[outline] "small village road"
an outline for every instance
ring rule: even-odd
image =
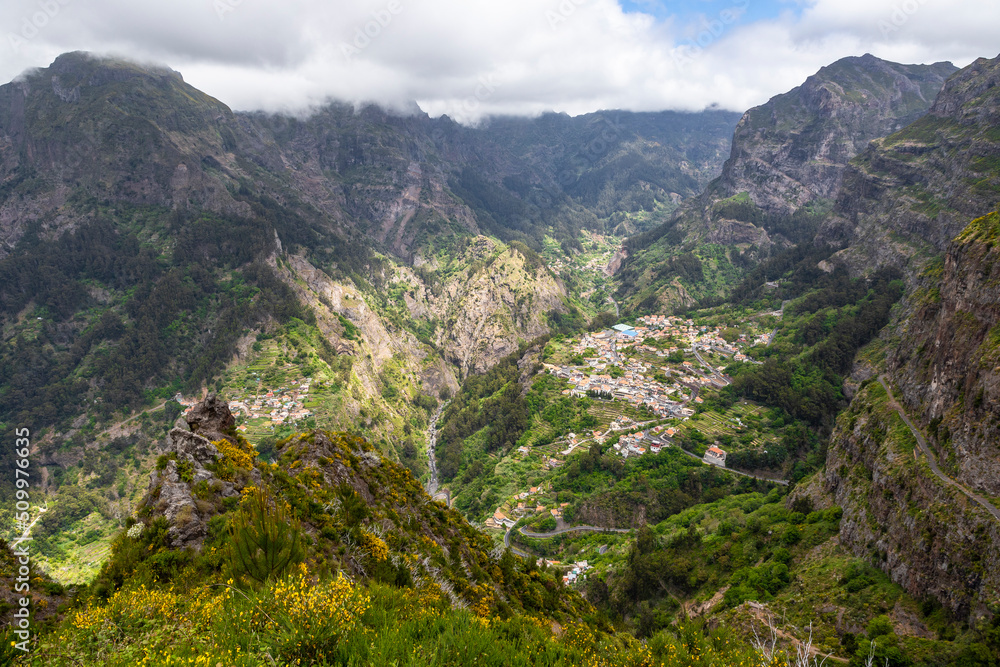
[[[559,529],[551,532],[541,533],[527,532],[523,526],[519,529],[519,533],[524,536],[535,539],[546,539],[555,537],[562,534],[573,532],[591,532],[614,533],[628,533],[633,529],[618,529],[589,526],[584,525]]]
[[[889,405],[897,412],[913,434],[920,448],[927,460],[932,473],[947,484],[953,486],[985,509],[996,519],[1000,522],[1000,510],[983,497],[967,489],[962,485],[944,474],[939,467],[923,435],[910,421],[901,405],[895,399],[891,389],[885,379],[885,375],[880,375],[878,380],[886,391],[889,399]]]
[[[784,486],[788,486],[789,482],[786,480],[769,478],[746,473],[732,468],[716,466],[721,470],[747,477]],[[683,453],[695,459],[704,463],[704,459],[693,453],[682,448],[678,447]]]
[[[505,547],[509,548],[514,554],[526,558],[535,558],[531,554],[510,545],[510,535],[512,528],[511,526],[506,532],[504,536],[504,541]]]

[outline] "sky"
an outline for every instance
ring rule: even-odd
[[[10,81],[27,69],[47,66],[59,53],[80,50],[166,65],[182,73],[186,81],[238,110],[263,110],[302,114],[330,100],[372,102],[396,109],[412,109],[414,102],[432,117],[444,114],[471,125],[493,114],[534,115],[548,111],[576,114],[613,108],[643,111],[721,108],[742,112],[800,84],[810,74],[842,57],[871,54],[900,63],[929,63],[947,60],[959,66],[1000,53],[1000,1],[991,0],[282,0],[5,0],[0,5],[0,81]]]

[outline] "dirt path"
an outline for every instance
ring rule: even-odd
[[[933,474],[950,486],[954,487],[988,511],[994,518],[1000,521],[1000,511],[991,503],[981,496],[969,490],[943,473],[940,469],[923,435],[910,421],[901,405],[897,402],[890,387],[886,381],[884,375],[879,375],[879,381],[888,394],[889,404],[900,416],[909,428],[926,458]]]
[[[109,434],[116,429],[117,429],[149,412],[153,412],[164,408],[166,401],[156,406],[147,409],[132,416],[122,421],[112,425],[94,437],[94,441]]]

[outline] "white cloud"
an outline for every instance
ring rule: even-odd
[[[713,104],[740,111],[799,84],[809,74],[841,57],[869,52],[900,63],[951,60],[961,66],[980,56],[995,57],[1000,26],[1000,4],[969,0],[803,0],[800,12],[737,26],[735,16],[749,0],[732,0],[731,6],[705,5],[713,10],[697,22],[659,21],[641,13],[624,13],[614,0],[342,0],[169,0],[8,0],[0,5],[0,78],[7,81],[27,67],[47,65],[57,54],[74,49],[126,55],[145,61],[156,60],[182,72],[188,81],[238,109],[300,110],[333,98],[351,101],[371,101],[401,107],[416,99],[432,115],[445,113],[469,122],[489,113],[539,113],[548,109],[578,113],[604,108],[697,110]]]

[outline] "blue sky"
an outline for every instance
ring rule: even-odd
[[[727,9],[738,9],[743,16],[738,23],[748,23],[763,19],[775,19],[783,12],[799,13],[801,9],[801,3],[790,0],[672,0],[620,0],[619,4],[626,13],[636,12],[652,15],[661,21],[671,19],[684,23],[699,22],[702,16],[713,17]]]

